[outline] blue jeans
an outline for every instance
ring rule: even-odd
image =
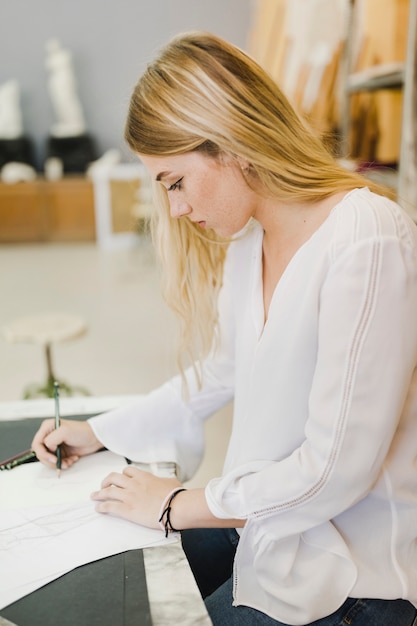
[[[184,550],[214,626],[288,626],[252,608],[243,606],[232,607],[232,590],[233,584],[232,577],[233,561],[239,539],[238,533],[233,529],[194,529],[181,532]],[[417,609],[406,600],[389,600],[348,598],[345,602],[335,613],[305,626],[394,626],[417,626]]]

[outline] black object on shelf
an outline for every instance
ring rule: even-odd
[[[89,134],[82,134],[82,135],[67,137],[59,137],[49,136],[46,149],[46,158],[55,157],[61,159],[63,166],[63,170],[65,174],[78,173],[85,173],[88,166],[92,161],[96,160],[96,152],[93,139]]]
[[[35,167],[32,141],[27,137],[23,136],[15,139],[0,139],[0,169],[6,164],[10,162],[17,162],[26,164]]]

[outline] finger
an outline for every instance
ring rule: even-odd
[[[44,420],[35,435],[31,443],[31,447],[37,454],[38,450],[41,454],[45,448],[44,441],[45,437],[53,430],[54,426],[54,420]]]
[[[79,456],[77,455],[70,455],[62,458],[61,467],[63,469],[68,469],[75,463],[79,460]],[[55,463],[56,461],[56,456],[55,458]]]
[[[110,514],[130,521],[136,523],[138,523],[151,528],[159,528],[158,522],[153,519],[150,519],[144,512],[130,506],[123,502],[115,500],[98,501],[95,506],[96,511],[103,514]]]
[[[120,501],[112,500],[103,500],[105,501],[100,501],[96,503],[95,508],[96,511],[103,514],[111,514],[117,516],[117,517],[128,518],[128,515],[125,506]]]
[[[149,474],[149,472],[140,469],[132,465],[127,465],[123,470],[123,474],[132,478],[136,478],[147,477],[145,476]]]
[[[51,467],[55,467],[57,462],[57,456],[50,452],[50,450],[41,444],[40,444],[36,446],[32,445],[32,449],[35,453],[38,460],[45,465]]]
[[[128,481],[129,480],[127,476],[116,472],[113,472],[107,476],[102,480],[101,484],[101,488],[103,489],[112,485],[119,487],[126,488]]]
[[[57,458],[57,457],[46,450],[43,453],[39,451],[34,450],[39,461],[45,465],[51,468],[56,468]],[[62,467],[64,467],[63,464]]]
[[[65,430],[62,426],[57,429],[53,429],[50,433],[45,436],[44,440],[44,444],[48,450],[52,452],[56,451],[58,445],[64,444],[66,440],[65,434]]]
[[[56,455],[52,454],[46,449],[44,449],[44,452],[39,453],[35,451],[37,457],[39,461],[51,468],[56,468],[57,460]],[[61,464],[61,469],[69,469],[73,464],[79,460],[79,455],[74,455],[64,456],[63,454]]]
[[[123,501],[124,490],[114,485],[109,486],[101,489],[90,494],[91,500],[103,501],[110,500],[119,501]]]

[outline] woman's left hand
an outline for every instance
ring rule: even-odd
[[[166,497],[174,489],[183,487],[177,478],[160,478],[148,472],[139,469],[132,465],[128,465],[121,474],[115,472],[108,475],[102,482],[100,490],[91,494],[91,498],[97,502],[96,510],[101,513],[105,513],[114,515],[151,528],[160,528],[158,521],[162,505]]]

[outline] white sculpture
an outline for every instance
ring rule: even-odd
[[[70,137],[85,134],[86,128],[82,107],[78,97],[76,80],[72,62],[72,57],[69,51],[61,46],[59,40],[55,39],[50,39],[46,44],[47,57],[46,58],[46,67],[49,73],[48,82],[48,90],[57,121],[51,128],[51,135],[55,137]]]
[[[0,177],[1,181],[8,184],[12,184],[20,182],[28,182],[36,179],[37,175],[35,169],[31,166],[27,164],[19,162],[9,162],[4,165],[0,171]]]
[[[46,180],[54,181],[59,180],[63,177],[64,171],[64,167],[62,159],[58,157],[51,156],[46,159],[44,165],[44,172]]]
[[[20,105],[20,93],[18,81],[13,79],[8,81],[2,85],[0,85],[0,139],[11,140],[21,138],[23,135],[23,126]]]
[[[86,174],[88,177],[92,178],[96,175],[102,173],[106,173],[113,167],[121,162],[121,152],[117,149],[109,149],[99,158],[91,163],[90,164],[87,169]]]

